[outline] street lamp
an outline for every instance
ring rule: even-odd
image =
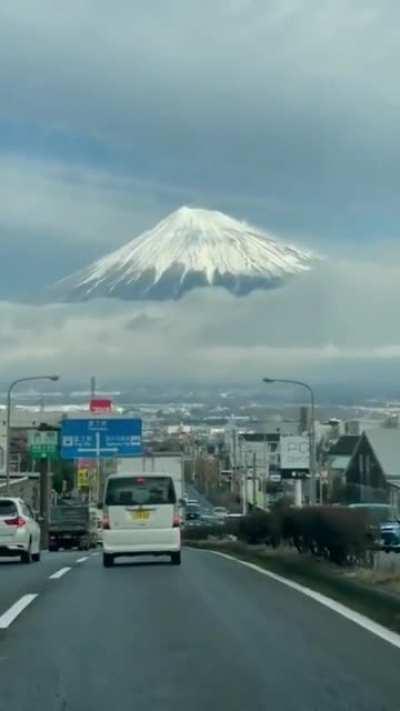
[[[262,379],[266,384],[281,383],[301,386],[309,392],[311,407],[311,422],[309,426],[309,437],[310,447],[309,460],[310,480],[311,484],[310,499],[312,505],[316,503],[316,448],[315,425],[315,399],[314,392],[310,385],[302,381],[290,379],[264,378]]]
[[[10,433],[11,429],[10,425],[11,419],[11,397],[12,391],[16,385],[25,382],[29,382],[39,380],[59,381],[59,375],[42,375],[40,376],[35,376],[20,378],[13,381],[9,386],[7,393],[7,402],[6,425],[6,436],[5,459],[6,485],[6,492],[9,496],[10,480]]]

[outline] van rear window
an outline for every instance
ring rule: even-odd
[[[105,504],[110,506],[115,505],[135,505],[158,504],[176,504],[176,496],[173,482],[170,477],[147,477],[133,476],[132,479],[125,477],[108,479]]]

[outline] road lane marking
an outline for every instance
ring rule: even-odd
[[[49,579],[58,579],[62,577],[64,575],[71,570],[71,567],[65,567],[60,569],[51,575],[50,574]]]
[[[23,596],[16,602],[4,613],[0,617],[0,629],[7,629],[10,625],[19,615],[37,596],[37,594],[27,594]]]
[[[326,596],[296,582],[267,570],[255,564],[240,559],[225,553],[214,551],[207,551],[209,552],[235,562],[258,572],[312,599],[358,625],[378,637],[400,649],[400,635],[396,633],[365,616]]]
[[[82,563],[88,560],[88,556],[84,556],[86,557],[82,557],[76,560],[76,563]]]

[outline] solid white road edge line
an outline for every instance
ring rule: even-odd
[[[27,594],[23,596],[16,602],[5,612],[0,616],[0,629],[7,629],[10,625],[18,616],[37,596],[37,594]]]
[[[88,560],[88,556],[84,557],[82,557],[76,560],[76,563],[82,563]]]
[[[60,569],[51,575],[50,574],[49,579],[58,579],[62,577],[64,575],[71,570],[71,567],[65,567]]]
[[[400,635],[377,623],[367,617],[328,597],[298,583],[269,571],[255,564],[240,559],[225,553],[214,551],[207,551],[235,562],[256,571],[297,591],[307,596],[351,621],[387,642],[400,649]]]

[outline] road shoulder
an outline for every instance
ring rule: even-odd
[[[243,561],[257,565],[264,569],[304,586],[333,600],[393,631],[400,634],[400,596],[354,579],[351,575],[351,571],[336,570],[332,567],[310,558],[296,554],[276,553],[265,548],[246,546],[245,544],[232,542],[222,543],[203,541],[205,542],[189,542],[188,547],[224,553]]]

